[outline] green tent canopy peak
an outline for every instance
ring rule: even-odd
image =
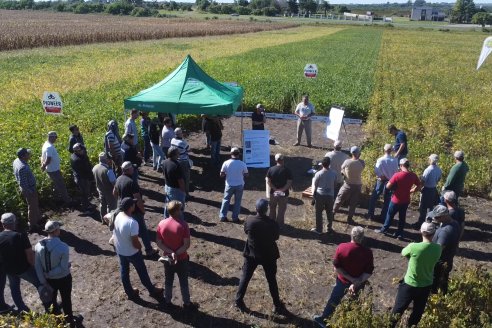
[[[189,54],[183,62],[171,73],[161,81],[133,96],[129,97],[124,100],[124,106],[126,110],[132,109],[136,109],[140,111],[181,114],[231,115],[238,109],[241,104],[243,96],[243,88],[229,83],[222,83],[215,80],[199,67]]]

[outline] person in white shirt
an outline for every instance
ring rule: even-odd
[[[130,116],[126,121],[125,124],[125,134],[130,135],[128,134],[132,134],[134,135],[133,144],[134,145],[138,147],[138,135],[137,126],[135,120],[138,118],[139,114],[138,110],[132,108]]]
[[[366,217],[370,220],[374,220],[374,214],[377,201],[381,194],[383,194],[383,206],[381,212],[380,218],[385,219],[391,196],[391,190],[386,189],[386,184],[397,171],[398,171],[399,167],[397,159],[391,156],[392,150],[392,144],[385,144],[383,148],[384,152],[383,156],[377,159],[374,171],[377,179],[369,202],[368,211]]]
[[[342,143],[339,139],[334,142],[334,150],[326,153],[325,156],[330,158],[330,169],[334,171],[337,176],[335,184],[334,196],[335,194],[335,197],[343,184],[344,180],[343,176],[341,172],[341,167],[345,160],[349,159],[349,157],[346,153],[342,151]]]
[[[313,104],[309,102],[309,96],[305,94],[302,98],[302,102],[298,104],[295,110],[294,115],[298,116],[297,125],[297,141],[293,146],[299,146],[301,141],[303,130],[307,131],[306,132],[306,136],[307,146],[312,148],[311,139],[312,134],[311,123],[311,116],[313,116],[315,112],[315,109]]]
[[[151,281],[146,268],[141,250],[142,246],[138,237],[139,227],[138,222],[131,216],[135,209],[135,199],[128,197],[121,199],[119,207],[120,211],[117,215],[114,221],[113,239],[116,252],[118,254],[120,265],[120,274],[125,293],[130,300],[137,300],[139,294],[138,289],[132,288],[129,275],[129,267],[130,263],[134,266],[142,283],[147,289],[151,297],[158,299],[162,299],[163,295],[163,288],[155,287]]]
[[[176,137],[171,140],[171,147],[175,147],[179,149],[179,154],[178,161],[184,173],[185,185],[186,198],[190,198],[189,191],[190,178],[192,163],[189,157],[189,151],[190,147],[188,143],[183,139],[183,132],[181,128],[177,128],[174,131]]]
[[[46,172],[52,181],[54,189],[54,191],[63,202],[65,206],[69,206],[72,202],[72,200],[69,195],[62,175],[60,169],[60,158],[56,149],[54,145],[57,139],[57,133],[54,131],[50,131],[48,134],[48,138],[45,142],[42,147],[41,166],[41,170]]]
[[[234,195],[235,199],[232,214],[232,221],[239,224],[239,214],[241,206],[241,203],[244,186],[244,179],[248,174],[248,170],[246,164],[239,159],[240,151],[236,146],[231,149],[231,158],[223,163],[220,173],[220,177],[225,177],[226,181],[225,186],[224,196],[219,214],[221,222],[227,222],[227,214],[232,196]]]
[[[172,122],[171,118],[167,117],[163,120],[164,125],[161,134],[161,146],[164,154],[167,158],[167,155],[168,151],[171,146],[171,140],[176,136],[173,128],[172,127]]]

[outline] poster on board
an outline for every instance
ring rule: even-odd
[[[329,119],[327,123],[326,132],[326,137],[334,141],[338,139],[341,126],[343,121],[344,111],[343,109],[335,107],[331,107],[329,115]]]
[[[270,146],[269,141],[270,135],[269,130],[243,130],[243,161],[246,163],[247,167],[260,168],[265,168],[270,166]]]
[[[46,91],[43,95],[42,101],[42,105],[45,112],[47,114],[61,115],[62,113],[63,104],[60,95],[56,92],[50,92]]]

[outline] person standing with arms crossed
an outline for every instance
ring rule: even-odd
[[[284,166],[284,156],[278,152],[275,156],[276,165],[269,168],[266,175],[268,184],[270,188],[270,218],[278,223],[281,228],[284,224],[285,212],[287,207],[287,203],[289,194],[289,189],[292,183],[292,173],[288,168]]]
[[[298,104],[295,110],[294,115],[298,116],[297,125],[297,141],[293,146],[299,146],[301,141],[303,131],[305,130],[306,134],[307,147],[312,147],[311,141],[312,131],[311,118],[315,113],[315,109],[313,104],[309,102],[309,96],[305,94],[302,98],[302,102]]]

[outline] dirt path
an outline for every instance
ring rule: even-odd
[[[126,300],[120,281],[117,257],[108,243],[110,236],[108,229],[93,218],[74,212],[52,215],[67,223],[61,238],[71,246],[72,273],[74,278],[73,299],[75,313],[83,313],[85,327],[214,327],[311,327],[311,316],[322,311],[335,279],[330,261],[337,245],[350,239],[345,213],[337,214],[334,225],[336,234],[319,238],[308,230],[314,226],[314,213],[309,201],[301,199],[301,193],[310,183],[310,178],[305,174],[314,159],[321,159],[325,153],[325,149],[291,146],[295,137],[295,121],[270,121],[266,124],[280,145],[271,147],[271,153],[283,152],[287,157],[286,164],[294,172],[294,182],[286,217],[287,226],[283,229],[278,243],[281,255],[278,265],[278,280],[281,296],[294,316],[288,318],[271,316],[272,303],[262,269],[257,270],[249,286],[245,301],[253,314],[241,314],[233,308],[234,297],[240,277],[245,236],[242,225],[218,222],[218,213],[223,193],[224,181],[217,176],[219,172],[208,167],[209,155],[204,149],[204,135],[194,134],[189,136],[194,164],[192,178],[195,185],[194,199],[187,204],[186,218],[192,229],[190,284],[192,299],[200,305],[199,312],[190,315],[178,310],[170,311],[162,308],[144,293],[142,301],[137,304]],[[374,250],[376,271],[370,280],[377,308],[385,310],[392,306],[396,292],[394,281],[404,275],[406,264],[399,253],[409,241],[400,241],[371,232],[380,224],[364,220],[366,208],[362,200],[363,206],[356,211],[355,222],[368,228],[366,243]],[[492,225],[491,220],[492,204],[482,199],[468,197],[462,203],[467,213],[467,227],[455,262],[457,266],[479,262],[491,267],[492,257],[490,250]],[[163,202],[163,176],[144,166],[141,182],[146,202],[148,227],[153,232],[162,216]],[[246,183],[240,218],[244,219],[253,210],[256,199],[264,196],[264,180],[266,169],[253,169]],[[228,146],[240,144],[240,119],[232,118],[225,121],[223,144],[223,159],[227,158]],[[152,280],[162,285],[164,281],[164,272],[162,264],[147,259],[146,264]],[[323,128],[320,123],[314,123],[314,146],[329,145],[320,135]],[[352,126],[348,128],[349,142],[361,141],[362,136],[360,127]],[[24,292],[27,304],[39,304],[30,286]],[[179,286],[176,278],[173,303],[181,305]],[[416,206],[411,206],[407,221],[413,223],[417,218]],[[133,269],[130,275],[135,287],[144,290]],[[419,238],[418,234],[407,226],[409,238]],[[31,242],[36,242],[41,236],[31,234]],[[245,129],[251,122],[245,119]]]

